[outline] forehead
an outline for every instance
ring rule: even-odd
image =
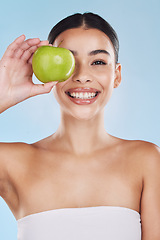
[[[113,46],[109,38],[106,34],[101,31],[97,29],[90,29],[76,28],[72,28],[74,29],[69,29],[61,33],[55,40],[53,45],[57,47],[62,47],[74,50],[76,50],[78,49],[82,51],[86,51],[98,49],[102,49],[102,48],[110,52],[111,56],[113,54],[114,56],[114,51]]]

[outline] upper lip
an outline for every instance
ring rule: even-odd
[[[79,87],[81,88],[71,88],[65,91],[67,94],[67,92],[71,93],[76,92],[93,92],[91,93],[101,92],[97,89],[93,88],[89,88],[85,87],[86,88]]]

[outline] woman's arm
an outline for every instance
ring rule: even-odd
[[[143,189],[141,203],[141,213],[142,235],[142,240],[160,240],[160,148],[157,146],[151,143],[147,143],[144,150],[143,160],[143,174],[144,172],[143,181]]]
[[[0,61],[0,113],[4,112],[7,109],[26,99],[36,95],[50,92],[52,88],[57,82],[52,82],[44,84],[34,84],[32,81],[33,72],[32,67],[32,56],[36,49],[40,46],[45,45],[49,45],[48,41],[41,41],[37,38],[24,40],[26,36],[22,35],[9,45]],[[22,144],[4,143],[0,143],[0,195],[6,195],[9,177],[7,172],[9,161],[15,161],[19,155],[20,150],[22,154],[27,154],[28,148],[22,153]]]

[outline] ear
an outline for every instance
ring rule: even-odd
[[[116,88],[120,85],[121,81],[121,64],[119,63],[116,64],[115,73],[114,86],[114,88]]]

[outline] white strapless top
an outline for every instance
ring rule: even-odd
[[[140,215],[137,211],[127,208],[123,207],[105,206],[98,206],[94,207],[72,208],[67,208],[51,210],[33,214],[27,216],[17,220],[18,230],[18,240],[141,240],[141,222]]]

